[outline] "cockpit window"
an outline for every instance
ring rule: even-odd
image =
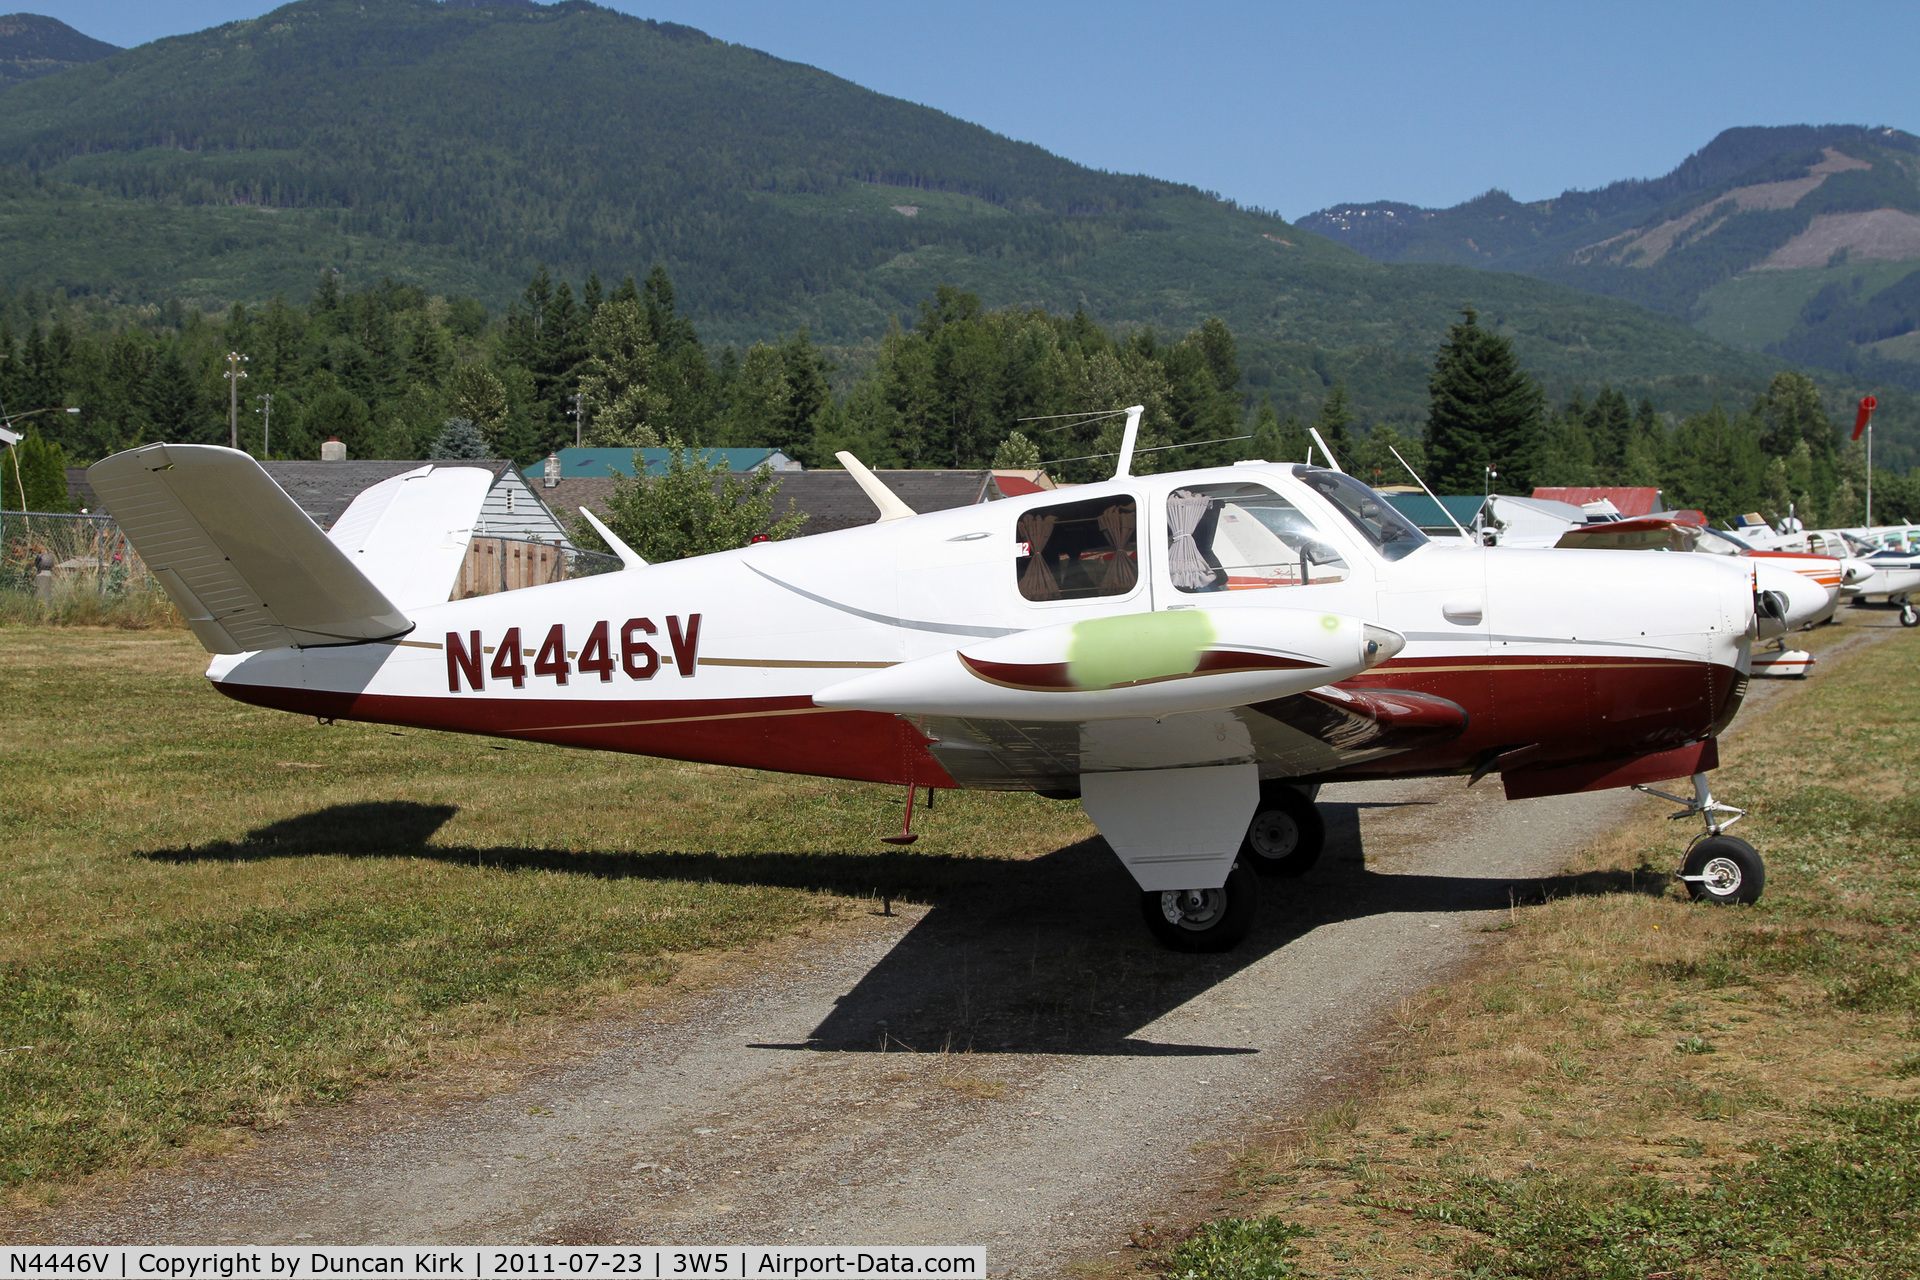
[[[1315,584],[1344,580],[1351,570],[1336,548],[1326,543],[1306,515],[1280,495],[1261,485],[1250,483],[1216,483],[1175,489],[1168,499],[1168,568],[1173,585],[1182,592],[1193,593]]]
[[[1020,594],[1030,601],[1070,600],[1130,594],[1138,582],[1135,499],[1127,494],[1033,509],[1021,515],[1016,525],[1016,571]]]
[[[1326,469],[1297,465],[1292,473],[1327,498],[1382,556],[1396,561],[1429,542],[1427,537],[1376,492],[1349,476]]]

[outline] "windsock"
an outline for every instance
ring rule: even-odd
[[[1868,425],[1872,414],[1877,406],[1877,399],[1872,396],[1865,396],[1859,403],[1854,430],[1851,439],[1857,442]]]

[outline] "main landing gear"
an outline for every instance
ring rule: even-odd
[[[1256,910],[1260,884],[1243,861],[1237,861],[1222,887],[1210,889],[1147,892],[1142,895],[1142,910],[1148,928],[1163,945],[1175,950],[1199,953],[1225,952],[1239,943],[1250,931]]]
[[[1325,824],[1313,800],[1319,789],[1280,781],[1261,782],[1259,803],[1245,834],[1234,867],[1223,886],[1213,889],[1145,892],[1142,896],[1142,911],[1150,930],[1163,945],[1186,952],[1222,952],[1238,944],[1252,928],[1259,894],[1258,876],[1293,877],[1304,875],[1320,858],[1326,839]]]
[[[1240,861],[1263,875],[1293,878],[1304,874],[1316,864],[1324,847],[1326,835],[1324,822],[1311,796],[1295,785],[1282,781],[1270,781],[1261,783],[1260,804],[1250,824],[1239,854]]]
[[[1725,834],[1727,829],[1745,815],[1745,811],[1713,800],[1705,773],[1693,775],[1694,797],[1689,799],[1637,784],[1635,789],[1685,806],[1669,817],[1676,820],[1700,816],[1707,829],[1690,846],[1678,876],[1694,900],[1724,905],[1751,903],[1759,899],[1765,887],[1765,862],[1754,848],[1744,840]],[[1722,821],[1721,814],[1732,815]]]

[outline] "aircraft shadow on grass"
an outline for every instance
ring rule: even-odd
[[[928,902],[931,908],[801,1042],[753,1045],[761,1049],[1179,1056],[1253,1053],[1249,1046],[1160,1043],[1136,1034],[1167,1013],[1316,929],[1336,922],[1406,912],[1474,912],[1562,897],[1667,892],[1668,876],[1610,871],[1530,879],[1384,873],[1367,868],[1359,820],[1360,804],[1323,802],[1329,840],[1320,864],[1302,879],[1266,882],[1259,923],[1238,949],[1222,955],[1187,955],[1164,950],[1150,940],[1140,919],[1140,895],[1101,839],[1083,841],[1026,862],[894,849],[872,853],[608,853],[509,847],[483,848],[431,844],[430,839],[458,810],[453,806],[390,801],[335,806],[263,826],[240,841],[147,853],[156,862],[244,861],[306,856],[407,857],[504,870],[544,870],[610,879],[633,878],[788,887],[871,899]]]

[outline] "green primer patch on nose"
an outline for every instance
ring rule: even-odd
[[[1068,678],[1075,687],[1095,690],[1144,680],[1190,674],[1217,633],[1207,613],[1197,610],[1175,610],[1091,619],[1074,624],[1068,652]]]

